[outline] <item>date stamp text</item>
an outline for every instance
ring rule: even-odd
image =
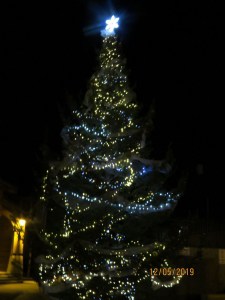
[[[160,268],[150,268],[150,275],[153,276],[161,276],[159,275],[168,276],[194,276],[195,272],[195,269],[193,268],[178,268],[166,267],[162,267]]]

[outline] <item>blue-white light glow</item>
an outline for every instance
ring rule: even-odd
[[[106,25],[105,30],[102,31],[102,35],[104,36],[108,36],[113,35],[115,34],[114,29],[118,28],[119,26],[118,24],[119,18],[116,18],[114,15],[110,18],[112,19],[106,20]]]

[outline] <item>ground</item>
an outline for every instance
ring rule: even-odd
[[[0,300],[46,300],[49,299],[42,295],[40,289],[38,285],[35,281],[29,280],[30,281],[25,281],[22,283],[16,283],[0,284]]]

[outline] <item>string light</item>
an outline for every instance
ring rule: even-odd
[[[114,32],[118,19],[114,18],[107,25],[103,38],[103,46],[100,55],[100,70],[93,75],[90,81],[90,95],[87,99],[87,108],[82,111],[73,111],[74,124],[64,128],[62,134],[67,147],[63,161],[52,166],[44,179],[41,201],[50,206],[47,191],[49,181],[53,186],[53,197],[64,217],[55,221],[60,228],[57,232],[45,229],[41,233],[45,242],[49,245],[51,254],[40,259],[39,275],[44,286],[52,292],[57,284],[62,290],[72,287],[80,299],[105,299],[105,295],[110,299],[116,299],[117,295],[124,295],[129,299],[134,299],[136,291],[136,285],[145,280],[152,282],[152,286],[170,287],[179,282],[180,277],[174,277],[171,281],[166,283],[155,277],[150,275],[149,269],[152,263],[152,257],[162,255],[166,245],[159,243],[145,244],[139,240],[131,239],[125,230],[132,218],[140,218],[144,215],[163,212],[174,208],[180,195],[170,192],[158,192],[152,191],[150,185],[147,191],[131,192],[136,189],[137,182],[148,179],[153,170],[150,166],[136,167],[134,157],[140,157],[141,145],[140,137],[142,132],[141,126],[134,121],[137,111],[137,105],[133,100],[122,60],[118,51],[118,44]],[[105,283],[101,285],[102,291],[93,289],[91,283],[97,278]],[[53,185],[50,177],[54,175],[55,181]],[[50,212],[54,213],[54,208],[49,208]]]

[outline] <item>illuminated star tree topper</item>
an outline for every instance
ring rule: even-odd
[[[101,33],[103,37],[108,36],[114,35],[115,33],[114,29],[118,28],[119,26],[118,24],[119,18],[117,18],[113,15],[111,18],[111,19],[106,20],[106,25],[105,29],[101,31]]]

